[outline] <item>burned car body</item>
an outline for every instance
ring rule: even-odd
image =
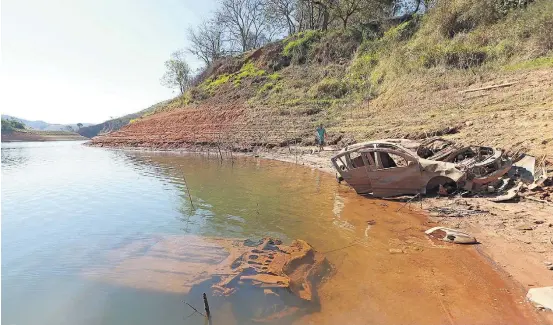
[[[371,194],[378,197],[385,197],[410,194],[425,194],[428,190],[437,188],[441,185],[452,184],[468,190],[472,190],[495,181],[508,172],[512,164],[511,160],[503,155],[502,151],[491,147],[473,146],[462,146],[451,141],[439,138],[433,138],[422,142],[404,139],[387,139],[357,144],[347,147],[331,158],[332,163],[342,178],[360,194]]]

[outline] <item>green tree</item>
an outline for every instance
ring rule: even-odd
[[[4,132],[10,132],[16,130],[20,130],[25,129],[25,125],[21,122],[14,119],[1,119],[1,131]]]
[[[191,78],[191,70],[189,66],[185,60],[185,53],[183,50],[172,53],[171,58],[165,62],[165,66],[167,70],[165,74],[161,80],[161,84],[169,88],[178,88],[181,94],[183,94],[190,84]]]
[[[83,126],[83,124],[81,123],[77,123],[77,126],[80,131],[80,128],[84,127]]]

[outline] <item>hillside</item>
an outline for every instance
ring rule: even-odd
[[[442,135],[465,142],[489,144],[513,150],[525,150],[536,155],[553,153],[553,27],[553,1],[537,0],[522,8],[499,13],[489,4],[494,1],[456,0],[439,2],[424,15],[413,15],[401,20],[386,20],[365,28],[332,29],[328,31],[308,30],[249,52],[215,62],[204,74],[206,78],[182,96],[160,105],[153,114],[142,117],[118,131],[92,139],[92,144],[102,146],[181,148],[196,144],[218,145],[235,150],[252,150],[259,146],[272,147],[293,144],[311,145],[314,141],[314,128],[321,122],[327,127],[331,144],[344,144],[368,139],[398,137],[421,138],[433,135]]]
[[[135,113],[130,114],[117,118],[109,120],[99,124],[92,125],[90,124],[78,130],[78,133],[83,136],[88,138],[92,138],[100,134],[102,134],[116,131],[125,126],[129,124],[134,119],[153,113],[157,109],[163,107],[168,103],[165,101],[151,106],[145,109]]]
[[[33,121],[20,118],[8,115],[2,114],[2,119],[7,120],[15,120],[20,122],[24,124],[28,128],[36,130],[45,131],[67,131],[69,126],[73,130],[79,130],[77,123],[73,124],[55,124],[46,122],[39,120]],[[82,126],[87,126],[92,125],[91,123],[82,123]]]

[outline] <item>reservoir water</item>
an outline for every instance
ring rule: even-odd
[[[525,312],[504,289],[513,287],[470,248],[433,243],[422,235],[427,226],[423,216],[408,209],[398,212],[399,203],[362,198],[324,172],[292,164],[245,157],[223,161],[203,155],[111,150],[83,146],[81,142],[39,142],[33,143],[2,143],[1,211],[2,215],[2,324],[199,324],[204,322],[200,315],[193,315],[183,301],[202,307],[201,296],[189,296],[185,269],[191,259],[210,259],[199,250],[194,256],[178,250],[192,242],[209,242],[210,238],[260,238],[270,236],[289,242],[297,238],[303,239],[325,254],[335,269],[332,276],[320,289],[321,308],[293,320],[298,324],[369,324],[384,323],[445,324],[455,322],[477,324],[526,322]],[[213,310],[215,324],[237,324],[247,322],[226,308]]]

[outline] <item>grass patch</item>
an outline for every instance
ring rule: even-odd
[[[553,67],[553,56],[548,56],[550,57],[542,57],[517,63],[509,65],[505,67],[505,70],[512,71],[516,70],[533,69],[549,67]]]
[[[326,98],[341,98],[345,96],[349,91],[349,87],[348,83],[338,79],[339,78],[329,78],[327,77],[322,80],[312,88],[312,93],[313,91],[315,97],[323,99]]]
[[[236,87],[240,86],[242,79],[249,78],[260,77],[265,75],[267,71],[258,68],[254,66],[252,62],[247,62],[249,63],[244,64],[240,70],[235,74],[231,75],[233,82],[234,86]]]
[[[315,43],[320,40],[323,35],[323,32],[316,30],[307,30],[293,35],[284,41],[286,45],[284,46],[283,50],[282,55],[291,58],[292,63],[301,64],[307,62],[308,55],[311,45]]]

